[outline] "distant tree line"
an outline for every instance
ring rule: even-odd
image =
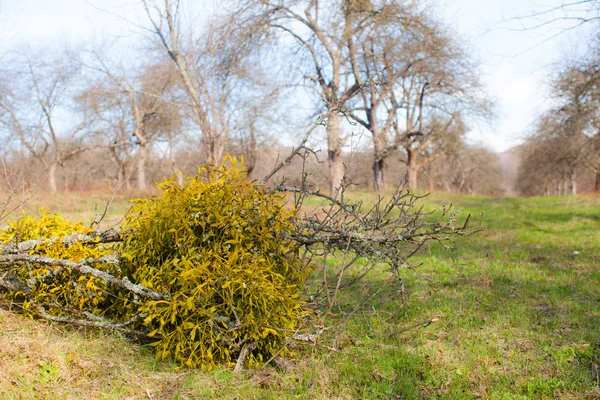
[[[589,191],[600,192],[600,28],[599,22],[600,2],[593,0],[571,2],[563,2],[557,5],[544,7],[528,15],[522,16],[507,22],[517,22],[520,30],[536,31],[545,41],[585,26],[592,29],[592,35],[588,37],[577,32],[587,43],[586,50],[581,56],[572,56],[559,60],[560,65],[547,79],[550,106],[539,115],[524,143],[513,150],[520,160],[514,184],[517,193],[524,195],[574,195],[581,191]]]
[[[21,170],[18,178],[5,173],[5,180],[18,179],[22,185],[46,184],[51,191],[108,187],[141,190],[166,175],[183,177],[205,162],[220,161],[226,152],[243,156],[251,177],[257,177],[271,168],[290,142],[298,141],[308,125],[322,117],[325,150],[308,167],[317,186],[335,192],[346,174],[360,187],[385,191],[407,178],[409,187],[470,193],[498,194],[503,191],[497,156],[485,148],[468,145],[464,140],[469,125],[490,118],[491,104],[482,88],[476,63],[470,57],[463,41],[438,19],[425,2],[405,2],[397,0],[248,0],[225,3],[222,11],[201,28],[189,20],[190,3],[176,0],[144,0],[141,4],[147,19],[139,48],[125,50],[117,45],[92,44],[78,48],[20,48],[4,54],[0,75],[0,133],[3,139],[2,156],[6,170]],[[298,169],[288,165],[280,174],[289,179],[301,179]],[[357,149],[351,147],[352,136],[361,132],[369,140]]]
[[[550,82],[553,105],[538,118],[533,132],[520,148],[521,163],[518,173],[517,183],[519,192],[525,195],[553,195],[576,194],[580,188],[589,191],[600,191],[600,49],[593,48],[581,58],[567,61],[563,67],[558,70]]]

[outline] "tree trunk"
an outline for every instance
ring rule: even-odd
[[[329,116],[327,123],[326,131],[327,135],[328,151],[329,183],[329,187],[331,195],[335,195],[342,183],[344,176],[344,168],[339,135],[339,114],[334,110]]]
[[[577,194],[576,177],[576,170],[574,166],[570,166],[569,183],[569,192],[572,196]]]
[[[124,185],[126,190],[130,190],[131,188],[131,183],[129,178],[127,174],[127,167],[126,163],[118,163],[117,166],[118,169],[117,174],[117,188],[122,188]]]
[[[374,189],[377,191],[385,190],[386,186],[387,170],[387,166],[384,159],[374,160],[373,167],[373,171]]]
[[[384,149],[386,145],[386,138],[382,136],[379,126],[379,124],[373,109],[369,109],[367,112],[367,119],[373,139],[374,152],[373,173],[373,186],[376,191],[384,190],[386,188],[387,166],[384,158],[383,157]]]
[[[209,164],[218,163],[219,161],[219,157],[216,145],[216,143],[212,138],[208,138],[204,144],[205,150],[204,148],[205,158],[204,163]]]
[[[245,150],[246,155],[245,160],[247,171],[249,177],[256,165],[257,157],[257,142],[255,133],[253,128],[251,125],[250,130],[250,139],[249,144]]]
[[[176,177],[177,184],[181,187],[185,186],[184,185],[184,178],[182,172],[177,168],[175,155],[174,148],[173,137],[171,133],[169,136],[169,154],[171,166],[173,173]]]
[[[409,190],[417,190],[417,180],[418,166],[416,158],[416,152],[410,148],[406,148],[407,156],[408,176]]]
[[[594,188],[595,192],[600,192],[600,170],[598,170],[595,175],[595,186]]]
[[[448,193],[450,193],[453,191],[451,185],[450,187],[449,179],[447,178],[445,179],[443,179],[442,182],[443,190]]]
[[[433,172],[430,170],[428,177],[428,191],[432,192],[435,191],[435,185],[433,177]]]
[[[224,151],[225,145],[220,139],[220,138],[213,134],[212,134],[206,138],[202,138],[202,147],[204,155],[204,159],[203,162],[206,163],[220,165],[223,161]]]
[[[125,174],[125,168],[124,170],[123,166],[118,166],[117,173],[117,185],[116,183],[117,188],[119,188],[124,184],[126,175]]]
[[[139,150],[137,162],[137,177],[138,189],[143,192],[147,189],[146,183],[145,164],[147,156],[147,149],[145,145],[140,145]]]
[[[48,180],[49,188],[51,192],[57,192],[56,175],[56,169],[58,165],[57,163],[52,163],[49,168],[48,173]]]

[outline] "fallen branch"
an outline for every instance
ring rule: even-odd
[[[237,373],[243,371],[243,365],[248,353],[256,348],[256,345],[253,343],[246,343],[248,344],[244,345],[237,360],[236,364],[234,368],[234,372]]]
[[[352,204],[346,203],[334,197],[324,194],[319,191],[315,191],[296,187],[288,186],[277,185],[268,191],[279,192],[283,192],[299,194],[303,194],[303,195],[319,197],[329,201],[334,204],[344,209],[348,213],[353,214],[358,218],[363,217],[355,211],[358,208],[359,204]]]
[[[306,148],[306,144],[310,136],[317,127],[323,125],[329,113],[325,114],[326,115],[321,115],[313,125],[309,129],[305,134],[301,141],[299,145],[293,149],[289,156],[287,157],[281,162],[266,176],[265,176],[261,182],[262,185],[265,185],[269,180],[272,177],[280,170],[285,166],[290,163],[293,158],[300,153],[302,149]]]
[[[291,339],[292,340],[306,342],[313,344],[316,344],[317,342],[324,330],[320,328],[316,333],[300,334],[297,333],[292,336]]]
[[[22,281],[16,277],[10,274],[10,271],[7,271],[0,275],[0,287],[13,291],[27,293],[31,292],[31,288]]]
[[[23,262],[48,266],[52,267],[67,268],[77,271],[81,274],[94,276],[110,284],[127,290],[140,296],[154,300],[170,300],[169,296],[157,292],[141,285],[135,284],[129,281],[127,277],[120,279],[106,272],[91,267],[89,264],[107,262],[115,262],[116,258],[113,256],[105,256],[94,259],[85,259],[78,263],[69,260],[61,259],[56,259],[42,256],[25,254],[6,254],[0,256],[0,265],[10,265]]]
[[[59,241],[66,247],[71,247],[74,243],[91,244],[121,242],[127,237],[128,233],[119,232],[115,230],[109,229],[110,230],[97,231],[87,234],[73,234],[62,237],[55,237],[48,239],[29,240],[17,243],[15,242],[0,246],[0,253],[8,254],[25,253],[35,249],[38,246]]]
[[[148,341],[154,341],[162,339],[156,336],[150,337],[144,332],[124,327],[140,319],[142,316],[137,316],[125,322],[115,323],[104,319],[100,321],[85,320],[67,317],[61,317],[50,314],[45,308],[32,302],[29,306],[29,308],[36,312],[41,318],[51,321],[73,325],[91,327],[114,331],[118,331],[131,336]]]

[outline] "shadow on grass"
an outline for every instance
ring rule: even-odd
[[[473,240],[460,241],[452,251],[433,244],[426,252],[416,257],[415,262],[424,264],[414,272],[404,272],[410,297],[407,305],[400,309],[400,303],[382,297],[372,310],[397,311],[392,320],[384,323],[374,317],[357,318],[348,329],[359,345],[343,351],[335,357],[340,373],[340,385],[353,388],[352,396],[375,398],[471,398],[475,397],[510,398],[551,398],[592,393],[597,389],[592,360],[600,357],[598,346],[589,345],[600,341],[597,322],[600,316],[600,269],[593,241],[581,248],[583,255],[575,256],[572,251],[588,226],[567,237],[554,234],[530,241],[517,242],[519,232],[497,236],[496,242],[490,242],[489,232]],[[418,328],[399,335],[389,333],[431,316],[439,316],[440,322],[428,328]],[[365,290],[374,291],[383,284],[383,276],[365,282]]]

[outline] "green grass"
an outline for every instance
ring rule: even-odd
[[[540,398],[600,396],[594,364],[600,360],[600,203],[591,199],[557,198],[531,199],[464,197],[436,194],[427,199],[428,203],[451,202],[474,214],[484,212],[487,231],[457,242],[449,252],[434,244],[413,260],[424,264],[406,278],[412,296],[399,325],[425,317],[438,316],[440,322],[425,329],[411,331],[393,341],[381,340],[375,335],[372,341],[379,346],[393,346],[388,350],[370,355],[371,363],[403,374],[404,378],[385,384],[364,386],[372,393],[355,393],[375,397],[415,390],[409,397],[464,398]],[[349,381],[360,375],[360,354],[352,354],[355,368],[348,374]]]
[[[0,314],[0,398],[129,398],[180,399],[203,398],[415,398],[474,399],[600,398],[598,367],[600,363],[600,200],[590,197],[508,198],[465,197],[436,193],[423,200],[428,211],[450,203],[467,212],[477,215],[483,212],[486,231],[454,242],[449,251],[434,243],[427,247],[412,261],[421,266],[404,274],[409,300],[404,306],[399,298],[391,297],[374,305],[377,313],[353,318],[347,326],[337,332],[336,340],[322,342],[328,347],[300,350],[292,368],[285,373],[269,368],[236,374],[226,368],[210,371],[177,371],[172,364],[155,362],[151,350],[123,339],[120,335],[70,328],[29,320],[4,310]],[[67,215],[92,220],[95,201],[102,209],[107,198],[63,197],[51,202]],[[116,221],[127,208],[126,199],[118,199],[109,219]],[[434,317],[438,318],[437,323],[395,334],[407,326]],[[385,277],[381,275],[372,277],[366,285],[377,287]]]

